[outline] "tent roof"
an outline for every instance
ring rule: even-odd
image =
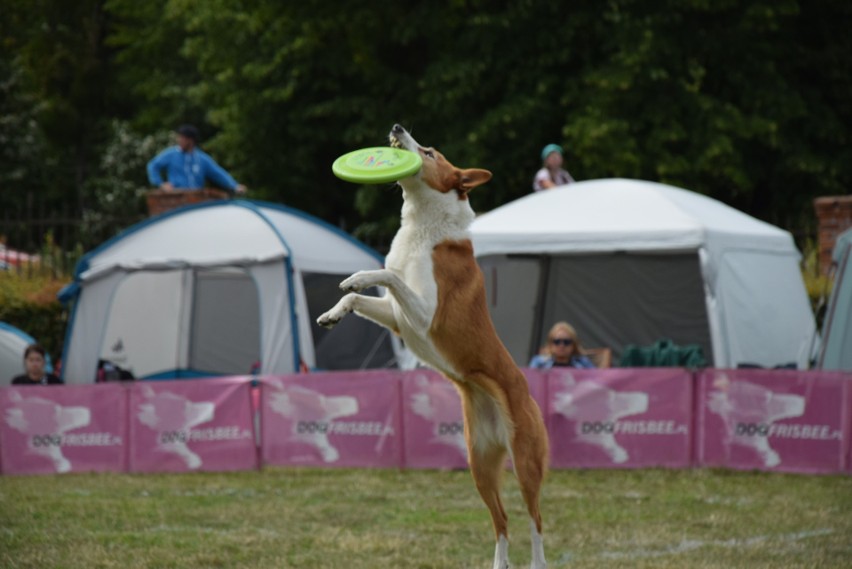
[[[345,273],[365,268],[365,259],[372,265],[383,262],[381,256],[337,228],[300,211],[275,204],[248,200],[231,200],[210,202],[178,209],[139,223],[87,254],[78,265],[75,276],[78,280],[87,281],[114,270],[156,269],[183,266],[216,266],[253,264],[289,257],[294,266],[303,271]]]
[[[478,217],[470,227],[477,256],[493,254],[583,252],[620,250],[631,251],[690,250],[705,246],[712,249],[739,248],[754,248],[788,253],[796,249],[790,233],[745,214],[718,201],[693,192],[658,183],[626,179],[602,179],[581,182],[547,191],[532,193]]]

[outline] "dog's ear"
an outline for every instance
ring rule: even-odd
[[[458,184],[456,189],[462,192],[466,193],[474,188],[487,182],[492,178],[492,173],[488,170],[473,168],[460,170],[459,174]]]

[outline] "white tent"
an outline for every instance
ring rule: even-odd
[[[24,352],[27,346],[37,342],[32,336],[12,325],[4,322],[0,322],[0,385],[8,385],[13,377],[24,373]],[[48,354],[46,360],[46,370],[52,373],[52,365]]]
[[[843,370],[852,371],[852,228],[838,236],[833,252],[832,258],[835,269],[834,278],[834,284],[823,324],[822,335],[823,341],[819,361],[820,369]]]
[[[302,212],[274,204],[245,200],[211,202],[175,210],[142,222],[90,252],[77,265],[74,282],[59,294],[62,299],[75,301],[63,353],[63,377],[67,383],[92,383],[101,359],[131,371],[136,378],[164,378],[222,374],[247,374],[254,370],[264,374],[294,373],[304,366],[323,369],[355,369],[393,365],[396,343],[384,329],[359,318],[347,319],[331,331],[315,325],[315,319],[341,298],[338,282],[356,270],[380,268],[384,261],[378,254],[341,231]]]
[[[526,196],[478,217],[472,225],[474,249],[485,274],[491,310],[498,331],[518,364],[526,364],[554,322],[565,319],[576,327],[585,347],[611,347],[617,360],[627,344],[646,346],[666,337],[678,345],[700,344],[709,363],[717,367],[795,365],[806,368],[811,356],[815,323],[798,265],[800,255],[790,234],[705,196],[658,183],[624,179],[605,179],[582,182]]]

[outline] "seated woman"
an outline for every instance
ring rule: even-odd
[[[534,356],[528,366],[537,369],[549,369],[553,367],[595,368],[593,362],[586,356],[578,338],[576,331],[568,322],[557,322],[549,331],[546,344],[538,355]]]

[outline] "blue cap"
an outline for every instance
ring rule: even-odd
[[[547,156],[554,152],[556,152],[562,155],[563,151],[562,147],[556,144],[547,144],[543,149],[541,155],[542,160],[546,159]]]

